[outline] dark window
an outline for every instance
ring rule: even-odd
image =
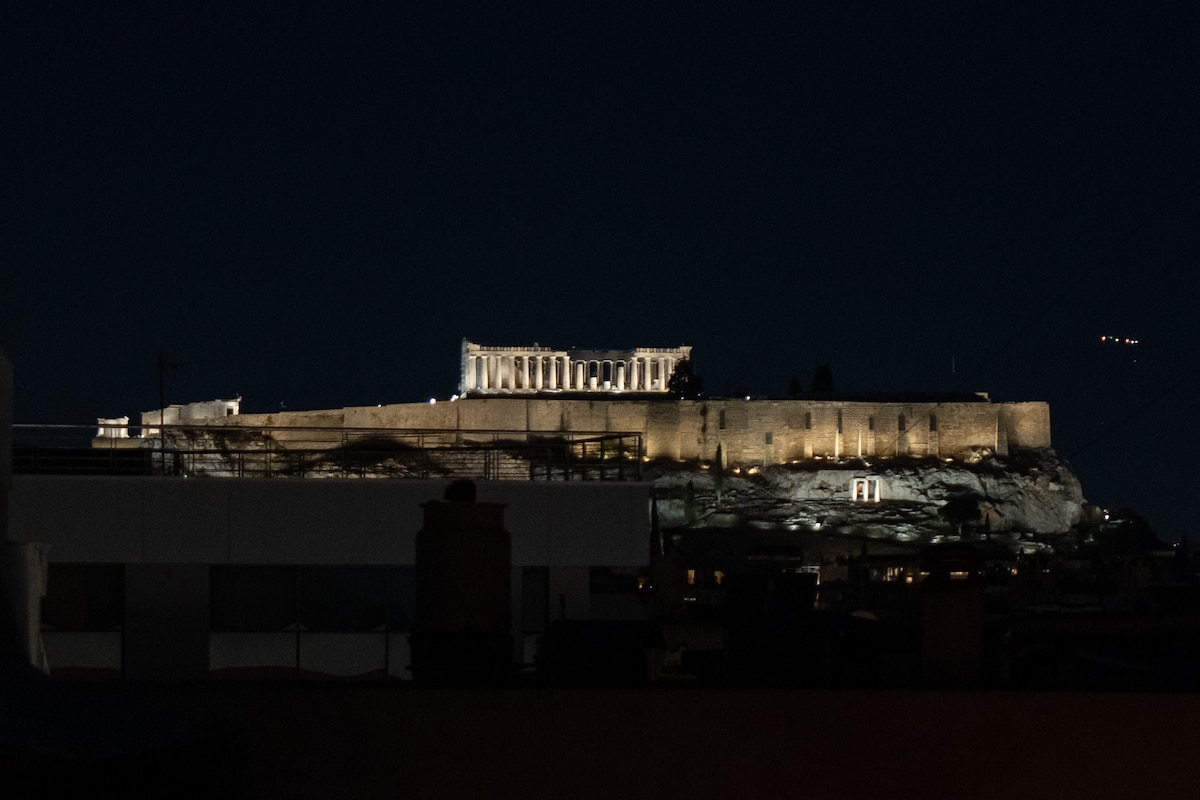
[[[726,411],[722,409],[719,411],[718,422],[718,426],[720,430],[726,429]]]
[[[329,566],[300,568],[300,621],[304,629],[315,631],[368,631],[383,628],[386,620],[386,593],[384,568],[378,567]]]
[[[47,592],[42,601],[42,626],[61,630],[94,631],[117,629],[124,623],[124,567],[120,565],[80,564],[51,564],[48,569]]]
[[[935,414],[931,414],[929,420],[929,429],[931,432],[935,432],[938,430],[937,425],[937,419]]]
[[[812,412],[805,412],[804,425],[805,430],[812,430]]]
[[[411,630],[414,622],[416,593],[415,566],[394,566],[386,568],[387,622],[389,630]]]
[[[769,445],[773,444],[773,432],[765,432],[765,444]]]
[[[902,433],[906,431],[906,420],[905,415],[901,414],[898,419],[898,430]]]
[[[839,434],[843,433],[843,413],[841,409],[837,410],[837,433]]]
[[[868,431],[874,432],[875,428],[875,420],[873,416],[868,417]]]
[[[522,567],[522,632],[527,633],[544,633],[549,620],[549,572],[547,567]]]
[[[211,629],[215,631],[250,631],[261,632],[293,629],[297,621],[297,568],[290,566],[215,566],[210,569],[210,587]]]

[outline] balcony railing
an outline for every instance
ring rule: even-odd
[[[13,469],[15,474],[163,475],[187,477],[398,478],[465,478],[499,480],[640,480],[644,444],[640,433],[481,430],[477,431],[302,427],[263,427],[183,424],[152,427],[143,435],[138,427],[106,426],[98,437],[96,426],[46,425],[14,425]]]

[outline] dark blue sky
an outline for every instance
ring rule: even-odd
[[[157,353],[185,362],[168,387],[169,402],[243,395],[247,412],[397,402],[449,395],[457,384],[459,341],[592,347],[691,344],[709,390],[783,394],[793,373],[807,385],[817,364],[830,362],[840,389],[869,391],[959,388],[1051,402],[1056,441],[1096,502],[1134,506],[1168,537],[1187,531],[1188,480],[1163,481],[1200,449],[1197,359],[1198,68],[1194,48],[1200,14],[1190,5],[1053,4],[1052,10],[997,4],[618,4],[518,3],[344,10],[330,5],[31,4],[3,12],[5,159],[1,344],[15,364],[17,422],[83,422],[157,407]],[[1138,336],[1137,350],[1101,347],[1103,333]]]

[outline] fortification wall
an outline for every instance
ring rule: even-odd
[[[1007,435],[1009,447],[1018,449],[1050,446],[1050,435],[1051,425],[1049,404],[1043,402],[1011,403],[995,404],[1000,410],[1002,422]]]
[[[719,445],[727,463],[783,463],[821,457],[912,455],[959,456],[973,448],[991,448],[1003,454],[1010,450],[1051,446],[1049,407],[1045,402],[1000,403],[980,402],[905,403],[816,400],[747,401],[732,399],[702,401],[508,398],[469,398],[453,402],[399,404],[324,412],[284,412],[268,415],[245,415],[221,421],[256,426],[321,425],[354,428],[433,429],[471,431],[637,432],[643,435],[649,457],[714,459]]]

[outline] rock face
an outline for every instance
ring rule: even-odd
[[[686,525],[756,525],[797,529],[838,529],[903,540],[919,540],[946,533],[1052,534],[1065,532],[1081,521],[1086,503],[1079,481],[1051,449],[1023,451],[1006,460],[989,455],[972,463],[931,459],[893,459],[836,463],[817,461],[797,465],[727,470],[719,476],[709,465],[650,464],[646,476],[655,483],[660,524],[665,528]],[[853,482],[858,477],[878,486],[878,502],[853,498]]]

